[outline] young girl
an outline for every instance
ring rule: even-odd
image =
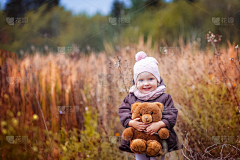
[[[170,152],[176,150],[182,149],[183,145],[179,143],[177,136],[173,128],[176,122],[177,115],[178,111],[174,106],[173,101],[170,95],[166,93],[164,93],[166,86],[163,81],[160,75],[158,68],[158,63],[156,59],[152,57],[147,57],[146,53],[140,50],[135,56],[136,62],[134,66],[134,74],[133,85],[130,89],[129,94],[125,98],[122,103],[119,109],[119,115],[122,126],[126,128],[130,126],[135,128],[140,131],[144,131],[146,129],[146,134],[152,135],[156,133],[160,128],[165,127],[169,130],[169,139],[163,140],[162,145],[166,152]],[[164,104],[164,109],[162,113],[162,120],[158,122],[154,122],[150,124],[146,124],[142,122],[139,122],[139,118],[132,120],[131,105],[136,102],[159,102]],[[130,141],[122,139],[121,146],[118,148],[122,151],[133,153],[130,148]],[[149,157],[145,154],[135,154],[137,160],[155,160],[155,157]],[[164,160],[165,156],[164,154],[160,160]]]

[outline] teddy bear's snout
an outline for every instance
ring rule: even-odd
[[[151,123],[152,121],[152,116],[150,114],[146,114],[142,116],[142,121],[145,123]]]

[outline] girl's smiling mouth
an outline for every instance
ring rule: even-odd
[[[151,88],[152,87],[148,88],[142,88],[145,90],[150,90]]]

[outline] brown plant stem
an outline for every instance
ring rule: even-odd
[[[217,55],[217,60],[219,68],[222,74],[223,77],[224,75],[224,74],[220,66],[219,60],[220,61],[222,62],[219,57],[219,53],[214,42],[212,41],[214,40],[211,40],[211,44],[214,46],[216,55]],[[240,115],[240,112],[239,103],[237,99],[236,95],[234,91],[234,88],[230,80],[231,87],[233,92],[233,94],[235,101],[237,104],[238,113],[236,113]],[[231,95],[231,92],[228,88],[228,86],[227,89]],[[238,115],[239,123],[240,125],[240,118]],[[225,79],[224,81],[226,85],[227,86],[226,81]],[[229,79],[228,75],[227,78]]]
[[[45,119],[43,113],[41,109],[41,107],[35,93],[34,94],[36,99],[38,103],[39,109],[41,111],[43,122],[44,120],[45,127],[47,131],[49,139],[50,140],[52,149],[53,149],[53,147],[51,139],[49,135],[48,129],[46,125]]]

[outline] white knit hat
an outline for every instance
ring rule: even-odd
[[[158,67],[158,63],[156,59],[152,57],[147,57],[146,53],[142,51],[138,52],[135,56],[136,61],[137,61],[134,66],[133,71],[134,69],[134,82],[136,85],[136,80],[139,74],[146,71],[153,74],[156,78],[158,81],[159,84],[160,80],[160,75]]]

